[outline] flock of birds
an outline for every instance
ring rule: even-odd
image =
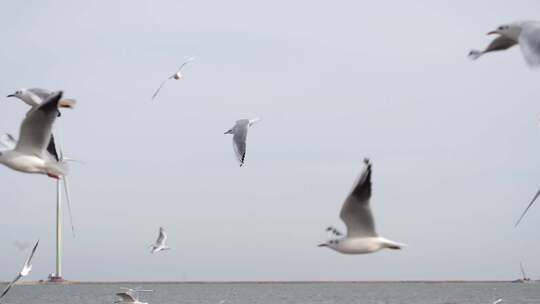
[[[39,88],[21,89],[7,96],[17,98],[31,107],[22,121],[18,140],[8,133],[0,137],[0,145],[4,147],[0,151],[0,163],[14,170],[25,173],[42,174],[66,182],[69,169],[68,163],[71,159],[65,158],[52,133],[53,124],[61,114],[59,109],[64,108],[74,109],[76,102],[73,98],[64,98],[62,91],[55,92]],[[364,159],[364,166],[359,178],[342,206],[340,217],[345,224],[347,231],[345,235],[333,227],[326,228],[332,237],[318,247],[327,247],[343,254],[362,254],[373,253],[383,249],[401,250],[405,245],[380,236],[375,229],[375,222],[370,206],[372,191],[372,162],[368,159]],[[531,67],[540,67],[540,21],[523,21],[502,25],[487,34],[498,35],[483,51],[471,50],[468,57],[475,60],[488,53],[505,50],[519,44],[526,63]],[[248,128],[261,119],[239,119],[232,128],[224,133],[233,135],[233,148],[240,165],[243,166],[245,161]],[[32,268],[31,262],[40,241],[37,241],[21,271],[0,295],[0,299],[5,296],[14,284],[23,277],[28,275]],[[151,254],[171,249],[166,245],[167,236],[164,228],[160,227],[158,237],[155,243],[151,245]],[[154,100],[168,80],[178,80],[183,77],[182,70],[195,59],[190,57],[178,68],[177,72],[163,81],[152,96]],[[132,293],[142,290],[128,289],[127,292],[117,294],[121,299],[116,303],[140,303]],[[518,225],[540,194],[540,189],[525,209],[516,224]],[[497,303],[503,301],[498,298]]]

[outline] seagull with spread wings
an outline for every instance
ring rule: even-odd
[[[341,210],[340,216],[347,228],[347,233],[345,237],[332,239],[324,243],[319,245],[319,247],[327,247],[344,254],[363,254],[372,253],[386,248],[395,250],[400,249],[406,245],[389,240],[378,235],[375,228],[375,222],[371,211],[370,202],[372,191],[372,184],[371,180],[372,170],[372,166],[369,159],[364,159],[365,168],[356,184],[354,186],[351,192],[345,201]]]
[[[57,116],[58,101],[62,99],[62,91],[50,95],[48,99],[28,112],[20,127],[20,137],[13,149],[0,151],[0,163],[1,163],[14,170],[26,173],[44,174],[57,179],[67,174],[68,168],[67,163],[59,159],[54,146],[54,141],[51,141],[52,128]],[[16,141],[12,137],[7,140]]]
[[[27,259],[22,269],[12,281],[4,290],[2,294],[0,295],[0,299],[4,297],[12,287],[15,283],[23,277],[27,276],[31,271],[32,269],[32,265],[31,263],[34,255],[37,249],[39,243],[39,239],[34,246],[32,251],[30,255]]]
[[[181,72],[184,67],[195,59],[194,57],[190,57],[192,58],[188,58],[178,69],[176,73],[170,76],[162,82],[158,88],[152,96],[152,100],[155,99],[155,98],[158,94],[167,81],[173,79],[178,80],[182,78],[183,76],[183,74]]]
[[[156,253],[162,251],[171,249],[165,243],[167,239],[167,234],[165,233],[165,229],[162,227],[160,227],[159,230],[159,234],[155,244],[151,245],[151,253]]]
[[[248,129],[250,127],[257,122],[260,121],[260,118],[256,118],[254,119],[245,119],[237,120],[234,126],[223,134],[233,134],[233,145],[234,151],[239,162],[241,168],[244,164],[246,153],[246,145]]]
[[[48,99],[54,92],[46,89],[40,88],[31,88],[27,89],[23,88],[15,91],[13,94],[7,95],[7,97],[14,97],[19,99],[32,107],[35,107],[39,105],[44,101]],[[58,107],[63,108],[68,108],[73,109],[76,103],[76,100],[69,98],[61,98],[58,103]]]

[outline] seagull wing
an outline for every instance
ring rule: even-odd
[[[51,136],[49,142],[47,146],[47,152],[51,155],[54,160],[59,161],[60,161],[60,159],[58,151],[56,147],[54,136],[51,133]]]
[[[40,99],[40,103],[48,98],[53,92],[49,90],[41,88],[30,88],[28,90]]]
[[[191,57],[189,58],[180,66],[175,74],[181,71],[184,67],[195,59],[194,57]]]
[[[524,57],[529,66],[534,67],[540,66],[540,22],[526,22],[522,24],[522,30],[518,40]]]
[[[131,302],[136,302],[136,299],[130,294],[126,292],[121,292],[123,293],[117,293],[116,295],[122,299],[122,301],[130,303]]]
[[[45,101],[37,107],[30,110],[23,121],[20,128],[20,137],[15,149],[17,151],[26,154],[35,155],[41,157],[43,152],[50,142],[53,124],[57,116],[58,111],[57,108],[58,102],[62,96],[62,92],[57,92],[52,95]]]
[[[39,244],[39,239],[34,246],[30,255],[26,261],[24,267],[25,268],[27,268],[31,266],[31,263],[34,255],[36,251]]]
[[[246,145],[248,129],[249,124],[249,120],[241,120],[237,121],[235,126],[233,129],[233,147],[237,158],[240,163],[241,167],[244,163],[246,152]]]
[[[0,299],[4,297],[16,282],[21,278],[22,278],[22,275],[18,274],[8,285],[4,290],[0,296]]]
[[[160,227],[159,229],[159,233],[158,237],[156,241],[156,245],[159,246],[165,245],[164,244],[167,238],[167,236],[164,228]]]
[[[503,36],[498,36],[500,37],[495,38],[487,47],[484,51],[484,53],[495,51],[498,51],[507,49],[517,44],[518,43],[514,40],[510,39]]]
[[[155,92],[152,96],[152,100],[156,97],[162,88],[168,80],[172,78],[172,77],[173,76],[169,77],[161,83],[157,90]]]
[[[528,211],[532,206],[536,200],[540,195],[540,189],[539,189],[525,209],[518,220],[515,225],[515,227],[517,227]]]
[[[14,149],[17,143],[17,140],[10,134],[6,133],[0,137],[0,144],[6,148],[6,149],[10,150]]]
[[[350,237],[373,237],[377,236],[375,229],[375,225],[370,206],[370,200],[372,192],[371,172],[372,174],[371,164],[367,158],[365,161],[366,167],[347,198],[341,210],[340,215],[341,218],[347,227],[347,235]]]

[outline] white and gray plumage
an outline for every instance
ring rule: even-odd
[[[237,120],[234,126],[223,134],[233,134],[233,148],[237,158],[240,164],[240,168],[244,164],[246,153],[246,145],[248,130],[248,128],[252,126],[256,122],[260,121],[260,118],[253,119],[245,119]]]
[[[152,96],[152,100],[157,96],[159,92],[167,81],[173,79],[178,80],[182,78],[183,76],[183,74],[181,72],[184,67],[195,59],[194,57],[190,57],[192,58],[188,58],[178,69],[176,73],[170,76],[162,82],[158,88]]]
[[[158,237],[155,243],[156,244],[151,245],[151,253],[156,253],[162,251],[171,249],[165,243],[167,239],[167,234],[165,233],[165,229],[162,227],[160,227]]]
[[[122,287],[121,289],[123,289],[127,291],[115,294],[121,299],[114,302],[115,303],[121,303],[142,304],[148,304],[145,302],[140,302],[139,299],[139,292],[151,292],[154,290],[145,290],[138,288],[133,288],[135,289],[130,288],[126,288]]]
[[[46,89],[40,88],[31,88],[27,89],[23,88],[18,90],[12,94],[6,96],[9,97],[13,97],[17,98],[21,100],[32,107],[35,107],[39,105],[44,101],[48,99],[54,92]],[[73,109],[76,103],[76,100],[67,98],[61,98],[57,106],[63,108],[68,108]]]
[[[328,247],[338,252],[346,254],[363,254],[375,252],[385,248],[392,249],[401,249],[404,245],[379,236],[376,231],[375,227],[375,223],[370,206],[370,201],[372,193],[372,183],[371,179],[372,173],[372,166],[369,159],[364,159],[365,167],[360,177],[342,206],[340,216],[347,228],[347,235],[342,238],[336,238],[319,245],[319,247]]]
[[[52,128],[57,116],[57,108],[59,100],[62,98],[62,92],[58,92],[53,94],[44,102],[30,110],[21,124],[20,131],[20,137],[14,148],[0,152],[0,163],[1,163],[14,170],[26,173],[44,174],[57,179],[67,174],[67,163],[59,160],[56,155],[52,160],[50,154],[47,150],[51,143]]]
[[[61,163],[72,160],[64,156],[61,148],[56,146],[53,135],[50,140],[50,141],[46,151],[44,154],[45,159],[50,162],[56,162]],[[72,232],[74,236],[75,233],[71,208],[71,197],[69,189],[68,176],[64,175],[62,178],[66,199],[71,226]],[[8,133],[0,136],[0,146],[3,146],[4,150],[0,148],[0,153],[6,149],[13,149],[17,146],[17,141],[15,137]],[[15,246],[19,247],[18,245]]]
[[[0,299],[4,297],[12,287],[15,283],[23,277],[27,276],[31,271],[32,269],[32,260],[35,253],[37,249],[39,243],[39,239],[34,246],[30,255],[27,259],[22,269],[17,275],[8,285],[0,296]]]
[[[469,58],[474,60],[489,52],[505,50],[510,48],[515,45],[519,44],[525,60],[529,66],[534,67],[540,66],[540,22],[536,21],[522,21],[499,26],[496,30],[489,32],[488,35],[495,34],[499,35],[483,51],[475,50],[470,51]]]

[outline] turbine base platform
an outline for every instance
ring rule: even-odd
[[[62,283],[66,282],[62,276],[50,275],[49,276],[47,282],[50,283]]]

